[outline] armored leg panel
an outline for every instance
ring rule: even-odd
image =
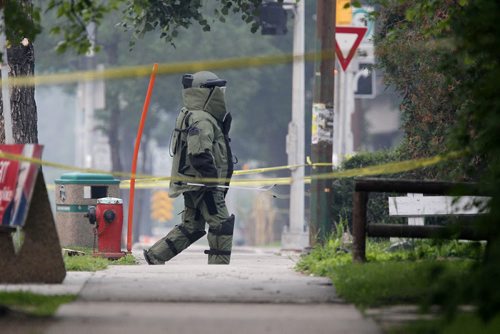
[[[149,264],[163,264],[181,252],[193,243],[205,235],[206,231],[199,231],[189,232],[185,226],[181,225],[177,225],[163,238],[154,244],[144,255]]]
[[[206,250],[204,254],[208,254],[208,264],[229,264],[231,255],[234,226],[235,216],[231,215],[230,217],[222,221],[222,223],[216,228],[210,228],[208,234],[208,239],[210,250]]]
[[[182,217],[183,223],[174,227],[167,235],[152,246],[149,250],[144,252],[144,257],[149,264],[163,264],[168,261],[196,241],[205,235],[204,222],[198,210],[194,206],[190,198],[185,198],[185,209]]]

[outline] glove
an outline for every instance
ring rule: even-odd
[[[192,166],[201,174],[203,178],[209,178],[218,179],[218,173],[213,160],[212,155],[208,152],[198,154],[194,155],[189,154],[189,158]],[[213,187],[217,186],[217,182],[212,182],[210,183],[204,182],[207,187]]]

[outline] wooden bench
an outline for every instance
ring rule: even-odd
[[[389,212],[389,216],[396,217],[408,217],[408,225],[424,225],[425,217],[444,216],[467,216],[484,214],[486,211],[481,209],[486,207],[490,198],[483,196],[425,196],[422,194],[408,193],[407,196],[393,197],[388,197]]]
[[[406,180],[371,178],[363,178],[355,180],[355,186],[353,198],[353,260],[359,262],[366,262],[366,236],[379,237],[424,238],[432,238],[437,237],[446,238],[455,237],[468,240],[487,240],[487,236],[469,224],[461,223],[456,229],[456,233],[450,233],[450,226],[423,225],[421,220],[408,225],[400,224],[368,224],[366,211],[370,192],[407,193],[433,195],[448,195],[457,190],[462,194],[479,196],[477,184],[471,183],[460,183],[429,181]],[[466,198],[455,203],[453,197],[443,196],[412,196],[412,198],[402,199],[398,197],[389,200],[389,207],[393,206],[392,212],[396,215],[413,218],[433,215],[446,215],[450,214],[463,215],[478,214],[477,209],[470,205],[465,205],[467,201],[475,201],[485,204],[488,198],[483,196]],[[437,204],[439,200],[442,204]],[[417,201],[420,205],[416,206]]]

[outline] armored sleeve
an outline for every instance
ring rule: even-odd
[[[203,153],[207,150],[210,151],[212,150],[212,144],[214,140],[214,132],[213,125],[209,121],[205,120],[193,122],[190,126],[188,130],[187,141],[187,151],[188,155],[194,155],[198,154]]]
[[[200,121],[194,123],[189,129],[187,139],[187,151],[191,164],[203,177],[212,178],[217,178],[218,174],[212,154],[212,144],[214,140],[214,132],[213,125],[208,121]]]

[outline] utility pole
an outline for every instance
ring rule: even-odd
[[[333,133],[334,107],[335,43],[336,0],[317,0],[317,48],[317,52],[320,56],[316,59],[315,68],[315,81],[312,119],[311,158],[313,163],[332,163]],[[332,231],[333,223],[333,196],[331,180],[318,180],[313,178],[311,185],[311,203],[310,240],[311,245],[324,242]],[[331,166],[317,166],[312,168],[312,176],[331,172]]]
[[[292,102],[292,119],[288,126],[287,147],[288,161],[289,165],[302,165],[305,160],[305,115],[304,111],[305,97],[305,67],[303,58],[305,47],[305,7],[304,0],[294,4],[295,13],[294,18],[293,51],[294,58],[293,65]],[[304,166],[294,167],[291,171],[290,206],[289,214],[290,218],[289,227],[283,230],[281,247],[285,250],[301,250],[309,245],[309,241],[308,234],[305,229],[305,221],[304,208],[305,204],[304,189]]]
[[[87,168],[92,168],[94,163],[92,158],[93,156],[92,145],[94,138],[94,115],[95,103],[94,99],[95,91],[94,92],[95,86],[94,81],[88,80],[83,83],[84,109],[84,120],[83,127],[84,131],[83,154],[83,166]],[[96,26],[95,22],[90,22],[87,26],[87,32],[91,45],[86,55],[86,68],[89,72],[95,70],[95,55],[96,33]]]
[[[75,124],[76,146],[75,162],[77,166],[81,166],[87,168],[95,168],[93,158],[94,154],[93,149],[93,143],[95,139],[94,122],[95,98],[95,84],[93,80],[78,81],[76,105],[77,115]],[[90,22],[86,28],[87,33],[90,43],[90,47],[84,59],[84,66],[87,71],[91,71],[95,70],[95,55],[96,33],[96,26],[95,22]]]

